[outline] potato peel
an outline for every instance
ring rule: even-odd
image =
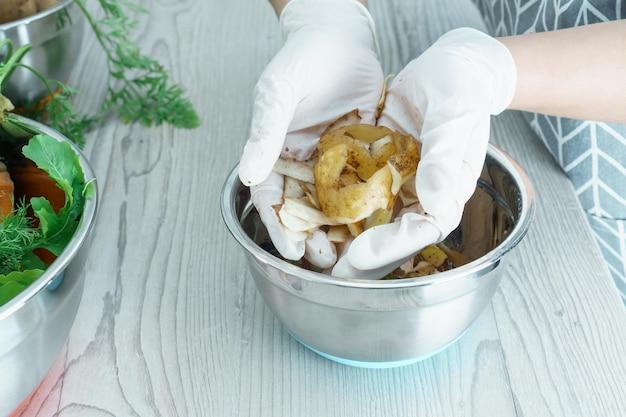
[[[363,222],[354,222],[356,223],[351,223],[346,225],[351,235],[355,238],[359,236],[364,230],[364,227]]]
[[[278,216],[282,224],[289,230],[296,232],[306,232],[311,231],[319,227],[319,224],[310,222],[300,218],[288,212],[283,207],[278,210]]]
[[[374,173],[366,182],[340,187],[340,178],[348,159],[348,145],[341,144],[333,147],[321,154],[314,171],[318,198],[321,210],[330,218],[339,223],[355,223],[367,217],[380,208],[387,208],[392,197],[390,190],[392,182],[391,173],[386,166]]]
[[[389,223],[391,222],[393,215],[393,208],[387,209],[379,209],[366,218],[364,224],[364,229],[366,230],[373,227]]]
[[[340,117],[329,125],[324,131],[321,136],[325,135],[329,132],[345,126],[352,125],[360,123],[361,119],[358,109],[355,109],[347,113]]]
[[[318,226],[325,225],[335,225],[339,223],[329,218],[321,211],[312,206],[307,199],[285,198],[281,210],[291,215]]]
[[[299,161],[282,159],[278,159],[273,168],[273,171],[283,175],[289,177],[305,182],[313,184],[315,180],[312,165]]]
[[[325,239],[340,252],[355,238],[369,228],[390,223],[394,218],[408,212],[424,214],[417,197],[415,187],[415,175],[420,157],[420,145],[413,137],[393,131],[385,127],[360,124],[361,117],[355,109],[333,122],[323,133],[312,158],[305,162],[281,159],[274,165],[274,171],[285,176],[283,204],[274,207],[282,224],[291,232],[309,236],[325,232]],[[446,270],[458,263],[466,262],[459,253],[431,244],[384,279],[403,278],[425,276]]]
[[[358,125],[348,125],[331,130],[321,137],[317,149],[319,157],[314,167],[314,175],[320,209],[330,218],[344,224],[355,223],[370,216],[377,210],[388,210],[393,207],[395,196],[399,191],[401,186],[414,175],[419,161],[419,145],[411,136],[403,135],[382,126]],[[376,219],[376,224],[383,219]]]
[[[327,232],[327,237],[329,241],[336,243],[342,243],[347,241],[351,238],[351,233],[346,225],[337,225],[335,226],[330,226]]]
[[[301,185],[301,182],[289,176],[284,176],[284,183],[283,196],[291,198],[297,198],[304,197],[305,193]]]

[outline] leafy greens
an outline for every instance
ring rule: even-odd
[[[45,266],[33,251],[40,249],[46,249],[56,256],[60,255],[72,238],[79,224],[86,197],[90,192],[91,184],[85,182],[84,174],[77,154],[68,143],[61,142],[49,136],[40,134],[32,137],[22,149],[22,153],[48,175],[65,194],[65,203],[59,212],[55,211],[49,201],[44,197],[35,197],[30,200],[30,205],[19,203],[13,212],[1,220],[0,227],[0,307],[42,274]],[[36,227],[28,215],[29,205],[39,223]]]

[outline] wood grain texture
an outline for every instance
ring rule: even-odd
[[[142,22],[138,35],[141,45],[156,54],[188,89],[204,120],[201,130],[179,132],[166,127],[148,130],[109,123],[91,135],[88,153],[97,174],[102,198],[98,221],[91,240],[68,272],[87,275],[85,295],[65,351],[20,416],[361,416],[624,416],[625,346],[626,318],[573,192],[564,177],[517,114],[505,114],[496,120],[493,138],[527,168],[536,183],[540,199],[536,223],[525,242],[513,255],[509,272],[493,302],[460,342],[433,358],[408,368],[389,370],[367,370],[344,367],[318,357],[291,339],[261,300],[245,267],[243,254],[222,225],[218,203],[221,184],[238,157],[247,133],[252,88],[260,72],[280,45],[280,35],[271,9],[264,1],[156,0],[143,2],[152,15]],[[378,28],[386,72],[395,72],[448,29],[459,26],[483,27],[477,10],[465,0],[370,0]],[[91,36],[87,36],[73,82],[82,89],[82,104],[92,106],[102,97],[104,77],[102,58]]]

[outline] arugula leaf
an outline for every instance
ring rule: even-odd
[[[25,156],[31,160],[50,177],[65,194],[65,205],[57,214],[47,199],[43,197],[31,198],[31,204],[35,216],[39,219],[41,235],[39,241],[35,243],[35,248],[45,248],[58,257],[72,238],[77,228],[84,205],[83,191],[85,187],[84,174],[80,165],[79,157],[69,144],[58,141],[46,135],[37,135],[32,138],[27,145],[23,147],[22,151]]]
[[[45,271],[38,269],[24,271],[14,272],[4,275],[0,275],[0,307],[12,299],[41,276]]]

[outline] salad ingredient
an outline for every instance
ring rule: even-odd
[[[21,292],[43,274],[44,271],[39,269],[34,269],[32,270],[17,272],[13,272],[6,275],[0,275],[0,306],[5,304]]]
[[[85,195],[88,190],[89,185],[85,183],[84,174],[80,165],[79,158],[69,144],[60,142],[50,137],[42,135],[37,135],[31,139],[23,149],[23,154],[37,165],[37,167],[46,172],[49,176],[65,194],[65,204],[57,214],[49,200],[44,197],[31,198],[30,202],[35,216],[39,221],[40,225],[41,236],[36,248],[44,248],[58,256],[69,242],[78,226],[79,220],[83,210]]]
[[[9,214],[13,210],[14,190],[14,184],[9,174],[6,165],[0,161],[0,220]]]
[[[137,26],[138,22],[128,16],[128,12],[143,13],[148,12],[132,1],[118,0],[98,0],[103,16],[99,21],[86,9],[86,0],[76,0],[76,3],[85,15],[100,45],[105,53],[110,76],[107,96],[102,106],[102,117],[114,109],[124,122],[139,122],[146,127],[167,123],[179,128],[197,128],[201,122],[191,103],[186,97],[183,89],[170,81],[170,75],[164,67],[154,59],[142,53],[137,45],[130,37],[131,30]]]
[[[11,168],[11,176],[15,186],[15,190],[16,194],[26,201],[30,201],[31,198],[45,195],[50,202],[55,211],[61,210],[65,203],[65,195],[63,191],[57,187],[55,182],[48,176],[46,172],[38,168],[32,161],[24,159],[19,161],[13,161]]]
[[[60,255],[74,235],[81,217],[85,201],[92,189],[91,184],[85,182],[84,174],[77,155],[69,144],[58,141],[46,135],[34,135],[21,150],[23,155],[30,160],[51,179],[64,196],[64,202],[60,210],[55,210],[48,198],[40,196],[30,198],[30,205],[22,200],[0,223],[0,279],[7,288],[2,291],[4,295],[13,294],[19,286],[26,287],[35,275],[34,271],[44,271],[46,264],[39,255],[44,250],[55,256]]]

